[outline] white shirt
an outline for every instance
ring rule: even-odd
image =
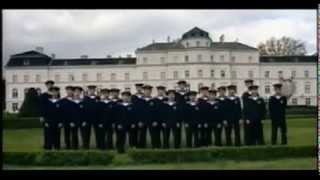
[[[93,99],[97,96],[90,96],[91,99]]]
[[[131,104],[127,102],[123,102],[122,105],[127,106]]]
[[[229,99],[233,100],[237,97],[234,96],[230,96]]]
[[[107,104],[108,103],[111,101],[108,99],[104,99],[103,102]]]
[[[282,97],[280,96],[276,96],[275,95],[276,99],[280,99]]]
[[[56,103],[58,100],[59,99],[50,99],[51,102]]]
[[[81,99],[74,99],[73,101],[78,104],[79,103],[81,102]]]
[[[171,106],[175,104],[175,102],[173,101],[168,101],[168,104]]]

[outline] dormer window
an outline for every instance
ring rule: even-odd
[[[28,59],[25,59],[23,62],[24,65],[29,65],[30,63]]]

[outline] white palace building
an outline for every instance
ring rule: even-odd
[[[90,84],[94,84],[101,88],[112,88],[114,87],[122,89],[129,88],[134,92],[134,84],[140,82],[152,85],[152,86],[163,85],[169,88],[175,88],[177,81],[184,79],[189,83],[190,89],[195,90],[204,85],[214,88],[219,86],[233,84],[237,86],[239,96],[247,89],[244,85],[244,80],[249,78],[254,80],[254,83],[260,86],[259,91],[260,95],[266,98],[273,93],[272,84],[280,81],[281,78],[288,79],[292,79],[294,90],[289,102],[292,105],[307,105],[316,106],[316,86],[317,78],[316,74],[317,60],[317,56],[260,56],[256,48],[237,42],[225,42],[222,35],[219,42],[213,42],[208,32],[196,27],[182,35],[180,39],[175,41],[159,42],[154,42],[144,47],[136,49],[136,57],[129,56],[125,57],[87,58],[89,56],[81,56],[80,58],[68,59],[57,59],[43,53],[43,48],[32,51],[25,52],[11,56],[5,67],[6,93],[6,111],[11,112],[17,112],[23,101],[27,89],[31,87],[37,88],[42,91],[46,91],[44,83],[47,80],[54,80],[58,86],[62,89],[62,97],[64,94],[64,87],[68,85],[76,85],[85,86]]]

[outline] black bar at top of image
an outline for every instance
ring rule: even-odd
[[[19,8],[28,9],[191,9],[256,9],[317,9],[319,2],[314,0],[297,1],[291,0],[225,0],[204,0],[200,1],[188,0],[179,0],[171,1],[173,0],[149,1],[146,0],[142,1],[135,1],[131,0],[123,1],[99,1],[95,2],[81,1],[64,1],[60,4],[58,0],[53,3],[46,3],[43,1],[37,0],[39,1],[21,1],[18,3],[13,3],[16,1],[7,1],[3,9],[21,9]]]

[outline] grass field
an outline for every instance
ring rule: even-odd
[[[97,166],[85,167],[64,167],[61,169],[316,169],[316,157],[312,158],[282,159],[266,161],[240,161],[224,160],[212,162],[183,163],[161,164],[136,164],[125,154],[123,155],[116,155],[113,165],[101,167]],[[20,129],[18,130],[4,130],[3,135],[3,151],[7,152],[18,151],[42,151],[42,129]],[[304,119],[288,119],[288,142],[289,146],[316,145],[316,118],[308,118]],[[271,131],[270,128],[270,121],[264,121],[264,132],[266,143],[270,144]],[[51,167],[24,167],[4,165],[4,169],[38,169],[47,168],[52,169]],[[183,144],[185,143],[183,139]]]

